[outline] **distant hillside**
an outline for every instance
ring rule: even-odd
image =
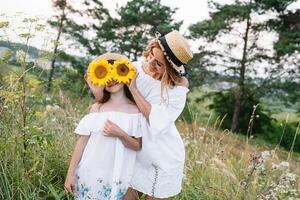
[[[10,42],[4,41],[0,41],[0,47],[5,47],[11,50],[14,56],[15,56],[16,51],[21,50],[22,50],[26,51],[28,47],[28,54],[32,57],[37,58],[39,54],[39,49],[38,49],[35,47],[31,46],[27,46],[23,44],[19,43]],[[0,50],[1,52],[1,48]]]

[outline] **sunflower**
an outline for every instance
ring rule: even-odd
[[[105,85],[112,79],[111,74],[111,66],[108,62],[107,60],[103,59],[99,60],[95,60],[93,61],[89,64],[88,73],[88,77],[91,81],[93,84],[103,86]]]
[[[125,83],[123,84],[129,83],[130,80],[134,77],[136,72],[135,71],[134,66],[128,61],[124,58],[123,58],[119,61],[115,61],[113,65],[113,70],[112,75],[113,73],[113,79],[119,83]]]

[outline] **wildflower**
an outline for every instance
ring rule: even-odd
[[[46,107],[46,111],[48,111],[48,112],[52,110],[52,106],[51,105],[47,105]]]
[[[282,168],[289,168],[289,162],[283,161],[285,162],[282,162],[278,165]]]
[[[194,162],[197,164],[200,165],[204,164],[203,163],[203,161],[198,160]]]
[[[60,106],[56,105],[55,106],[54,104],[53,109],[56,110],[60,109]]]
[[[279,165],[274,163],[271,164],[271,169],[275,170],[279,168]]]
[[[29,145],[31,145],[35,144],[35,141],[32,139],[31,138],[28,142]]]
[[[26,56],[26,52],[22,50],[18,50],[16,53],[16,57],[18,62],[24,61]]]
[[[199,130],[203,132],[206,132],[206,128],[200,127],[199,126]]]
[[[182,141],[184,142],[184,146],[185,146],[189,145],[189,141],[187,140]]]
[[[263,151],[261,154],[261,156],[264,160],[270,157],[271,155],[269,151]]]

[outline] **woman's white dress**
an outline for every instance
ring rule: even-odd
[[[111,111],[113,112],[97,112],[88,114],[83,117],[76,128],[74,132],[81,135],[90,135],[90,137],[84,151],[81,159],[76,169],[75,178],[76,186],[75,199],[80,200],[86,199],[105,200],[122,200],[129,186],[128,185],[133,173],[133,169],[136,158],[136,151],[126,148],[118,138],[104,136],[102,131],[105,122],[108,119],[115,123],[127,133],[131,136],[138,138],[142,133],[140,124],[145,120],[141,113],[128,113]]]
[[[163,92],[164,101],[162,101],[161,92],[161,82],[152,78],[144,72],[140,64],[136,64],[139,75],[136,80],[136,84],[138,89],[145,98],[151,105],[151,110],[148,122],[142,125],[143,135],[142,146],[142,150],[137,153],[137,158],[132,179],[130,183],[131,187],[141,192],[157,198],[167,198],[178,194],[181,190],[183,174],[185,155],[184,145],[180,135],[175,125],[175,122],[183,110],[186,102],[186,97],[189,90],[188,88],[181,86],[176,86],[173,88],[169,88]]]

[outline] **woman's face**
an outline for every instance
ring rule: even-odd
[[[116,93],[123,89],[124,85],[125,84],[119,83],[118,83],[115,81],[111,81],[105,86],[105,90],[111,93]]]
[[[166,65],[165,57],[162,50],[156,47],[154,47],[150,52],[150,53],[147,58],[147,59],[149,66],[149,71],[156,75],[159,75],[161,77],[165,71]]]

